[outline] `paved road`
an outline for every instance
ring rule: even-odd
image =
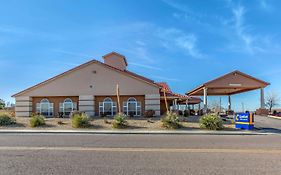
[[[68,175],[71,174],[107,174],[111,175],[134,174],[143,174],[147,175],[154,174],[215,174],[244,174],[281,175],[281,135],[253,136],[246,136],[182,135],[49,135],[45,134],[31,135],[22,135],[2,134],[0,137],[0,174],[6,175],[13,174],[27,174],[31,175],[50,174]]]
[[[265,131],[272,132],[281,133],[281,120],[267,117],[263,116],[255,116],[255,127],[259,129],[261,129]]]

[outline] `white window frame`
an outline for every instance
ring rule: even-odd
[[[67,105],[71,105],[71,111],[67,111],[68,114],[69,112],[68,116],[69,115],[74,111],[77,110],[77,103],[73,102],[71,98],[66,98],[63,103],[58,104],[61,106],[59,106],[60,110],[58,110],[64,114],[62,115],[66,115],[66,108]]]
[[[109,97],[107,97],[102,101],[104,102],[99,102],[99,115],[106,113],[105,112],[105,105],[109,105],[108,104],[110,105],[111,114],[108,116],[114,116],[117,112],[117,103],[112,101],[113,100]]]
[[[38,102],[36,105],[36,110],[38,114],[38,111],[40,115],[43,115],[42,112],[42,107],[43,105],[47,105],[48,110],[47,114],[48,112],[48,115],[45,115],[43,116],[49,117],[54,115],[54,104],[49,102],[49,100],[45,98],[41,100],[39,104]]]
[[[135,115],[133,116],[141,116],[141,102],[137,101],[136,98],[132,97],[131,97],[125,102],[123,102],[123,111],[128,117],[130,113],[131,112],[135,112]],[[129,111],[129,105],[132,104],[133,104],[135,109],[134,111]]]

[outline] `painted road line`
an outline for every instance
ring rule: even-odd
[[[86,151],[107,152],[158,152],[177,153],[234,153],[255,154],[281,154],[281,149],[184,149],[164,148],[108,148],[88,147],[0,147],[0,151],[35,151],[39,150],[46,151]]]

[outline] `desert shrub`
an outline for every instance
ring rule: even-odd
[[[75,111],[73,111],[72,113],[71,111],[70,118],[73,118],[75,116],[80,115],[80,116],[84,114],[85,114],[85,112]]]
[[[79,112],[76,112],[78,113],[72,115],[71,119],[72,123],[72,127],[75,128],[86,128],[90,126],[90,118],[87,114]]]
[[[155,113],[155,111],[153,110],[147,110],[146,112],[145,110],[144,117],[149,118],[150,118],[154,117]]]
[[[112,123],[112,127],[118,129],[120,129],[128,127],[128,123],[126,119],[126,115],[122,113],[119,113],[115,115],[114,118],[114,119]]]
[[[30,126],[32,127],[36,127],[45,125],[45,120],[44,116],[38,115],[33,115],[30,119]]]
[[[4,126],[11,125],[15,124],[16,122],[15,118],[14,118],[7,114],[1,114],[0,117],[0,126]]]
[[[179,118],[177,114],[178,113],[168,112],[161,121],[162,122],[162,126],[168,129],[176,129],[181,127],[180,123],[179,122]]]
[[[212,130],[219,130],[223,129],[223,125],[222,121],[220,117],[214,114],[207,114],[202,117],[201,117],[199,121],[200,127],[201,128]]]

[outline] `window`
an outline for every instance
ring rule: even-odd
[[[103,102],[99,102],[99,115],[103,115],[104,114],[108,116],[114,116],[116,114],[117,108],[117,103],[112,101],[112,99],[108,97],[104,99]]]
[[[77,103],[73,102],[70,98],[66,98],[63,103],[58,104],[60,105],[60,110],[58,110],[64,114],[62,115],[68,116],[66,115],[70,115],[70,113],[76,110],[77,110]]]
[[[136,116],[140,116],[141,114],[141,103],[134,98],[135,97],[131,97],[125,102],[123,102],[123,111],[126,115],[131,116],[131,115]]]
[[[53,103],[50,103],[48,99],[42,99],[39,104],[38,102],[36,105],[36,112],[41,115],[48,116],[46,117],[50,116],[53,116]]]

